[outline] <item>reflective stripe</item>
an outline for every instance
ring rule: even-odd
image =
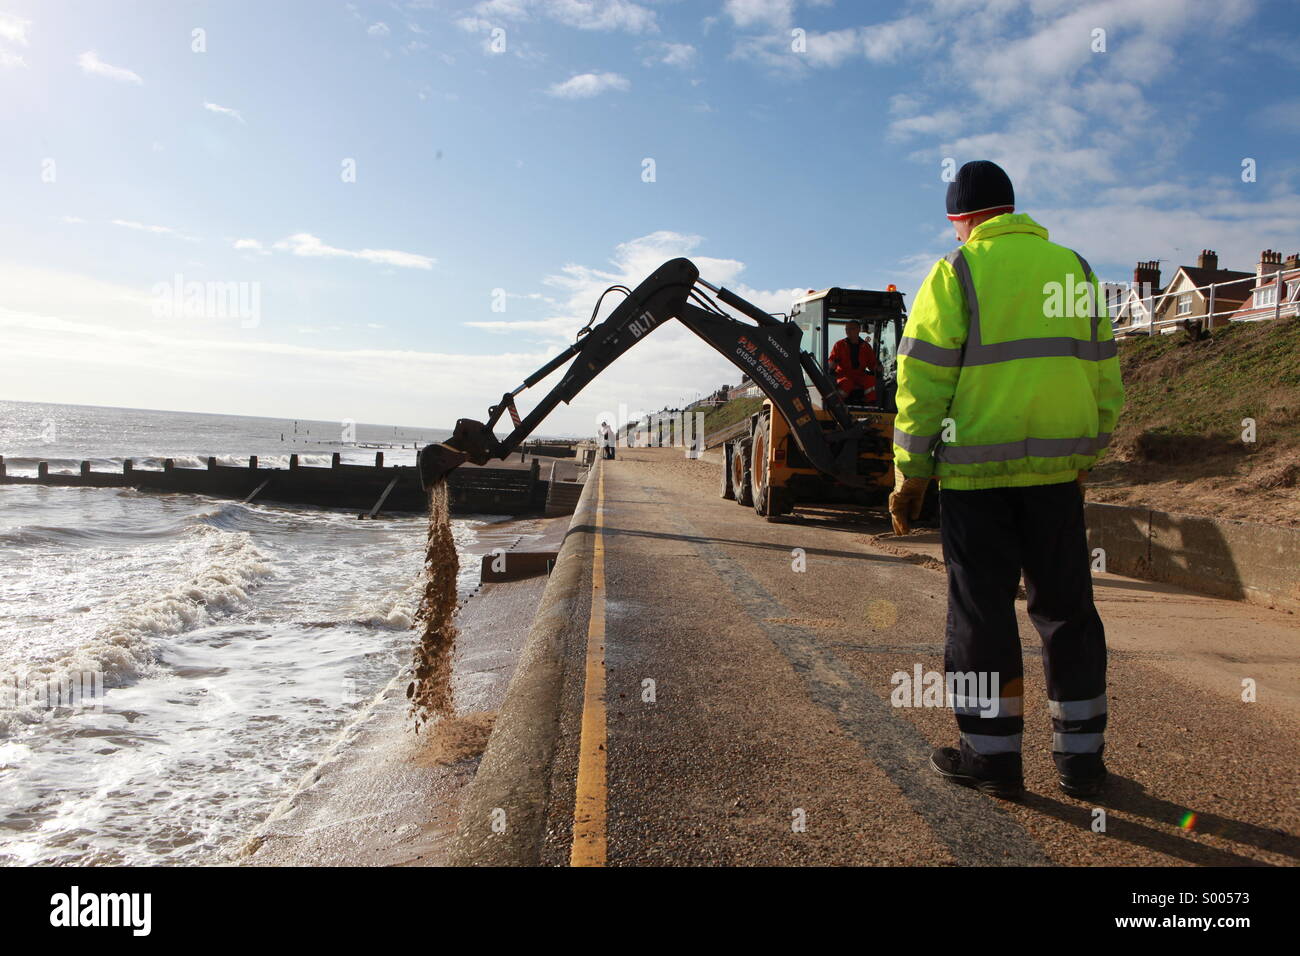
[[[1086,361],[1099,361],[1117,356],[1117,344],[1112,340],[1106,342],[1086,341],[1066,336],[1020,339],[990,344],[968,344],[965,357],[962,363],[963,367],[986,365],[1015,360],[1037,358],[1071,357]],[[924,356],[918,356],[928,361]]]
[[[1083,268],[1085,281],[1090,287],[1091,313],[1091,341],[1067,337],[1025,338],[985,344],[982,339],[979,301],[969,264],[959,247],[944,258],[952,267],[963,292],[970,316],[967,342],[963,350],[954,350],[913,339],[916,345],[904,348],[909,341],[906,337],[898,350],[900,355],[908,354],[935,365],[951,367],[953,354],[957,353],[960,367],[972,367],[1022,359],[1062,357],[1071,357],[1086,361],[1102,361],[1117,356],[1117,343],[1113,340],[1098,342],[1099,314],[1095,287],[1087,278],[1091,270],[1086,261],[1078,253],[1074,253]]]
[[[935,449],[934,456],[936,460],[951,464],[971,464],[1010,461],[1031,457],[1052,458],[1095,454],[1109,442],[1110,434],[1104,436],[1072,438],[1030,438],[1020,441],[990,444],[955,445],[943,445]]]
[[[1057,753],[1095,753],[1101,751],[1104,740],[1104,735],[1100,733],[1053,733],[1053,751]]]
[[[893,435],[893,443],[912,453],[924,454],[928,452],[938,437],[938,433],[928,436],[916,436],[895,427]]]
[[[1022,734],[1002,735],[970,734],[962,732],[959,737],[975,754],[988,755],[1004,753],[1020,753]]]
[[[1091,313],[1091,343],[1096,343],[1098,339],[1099,311],[1097,299],[1096,288],[1089,279],[1091,269],[1086,259],[1076,251],[1073,251],[1082,268],[1085,282],[1089,285],[1089,297],[1092,304]]]
[[[962,349],[946,348],[912,337],[904,336],[901,340],[898,351],[898,355],[912,357],[940,367],[959,367],[962,363]]]
[[[955,714],[966,716],[976,716],[990,719],[1023,716],[1023,697],[983,698],[952,695],[951,704]]]
[[[972,273],[961,247],[957,247],[944,258],[954,270],[957,279],[962,288],[970,316],[970,327],[972,340],[979,341],[978,331],[979,325],[979,305]]]
[[[1107,702],[1106,693],[1090,699],[1084,700],[1062,701],[1048,700],[1048,706],[1051,717],[1063,720],[1085,720],[1107,713]]]

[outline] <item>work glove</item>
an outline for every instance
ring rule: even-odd
[[[925,477],[906,477],[896,470],[895,491],[889,496],[888,505],[894,533],[898,535],[907,535],[910,530],[910,522],[919,518],[930,479]]]

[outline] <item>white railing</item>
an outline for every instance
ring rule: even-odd
[[[1176,293],[1157,293],[1149,288],[1138,289],[1134,283],[1102,283],[1109,313],[1113,318],[1115,335],[1153,334],[1177,329],[1190,319],[1202,327],[1222,319],[1236,322],[1273,320],[1296,315],[1300,309],[1300,271],[1286,270],[1274,274],[1285,276],[1281,285],[1271,278],[1272,285],[1257,286],[1258,279],[1247,278],[1182,289]],[[1256,307],[1256,291],[1277,290],[1268,306]],[[1251,283],[1245,301],[1234,301],[1244,283]],[[1233,286],[1233,298],[1224,302],[1221,290]],[[1202,293],[1206,312],[1198,313],[1197,292]],[[1178,309],[1185,296],[1189,306],[1188,313],[1180,314]],[[1127,304],[1130,312],[1121,323],[1119,313]],[[1236,313],[1245,310],[1253,310],[1247,315],[1236,317]],[[1163,313],[1165,317],[1152,322],[1155,313]]]

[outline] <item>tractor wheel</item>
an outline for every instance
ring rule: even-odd
[[[757,514],[770,520],[773,516],[771,508],[772,499],[770,483],[770,471],[768,466],[769,420],[765,414],[757,419],[751,437],[751,461],[750,465],[753,507]]]
[[[750,459],[750,439],[741,439],[734,443],[731,458],[732,483],[734,494],[734,499],[742,506],[749,506],[753,503],[751,484]]]
[[[733,447],[733,442],[724,442],[723,447],[723,454],[724,460],[721,475],[721,485],[720,494],[723,499],[734,500],[736,496],[732,471]]]

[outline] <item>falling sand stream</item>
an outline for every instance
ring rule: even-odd
[[[457,716],[451,682],[456,639],[457,581],[459,562],[450,522],[448,486],[441,480],[430,490],[428,534],[425,568],[425,584],[416,623],[420,635],[412,660],[412,680],[407,689],[416,731],[434,720],[431,759],[438,763],[452,763],[477,756],[485,747],[495,713],[478,712]]]
[[[448,487],[446,481],[440,481],[430,489],[428,535],[425,565],[425,585],[416,621],[420,634],[412,662],[413,680],[406,690],[417,729],[434,718],[449,718],[455,714],[451,683],[452,661],[457,633],[454,621],[457,607],[457,579],[459,563],[450,523]]]

